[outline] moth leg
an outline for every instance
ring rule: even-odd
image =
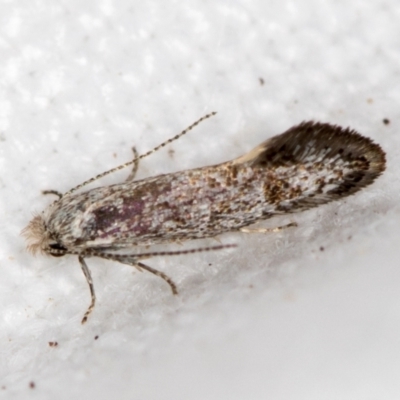
[[[140,271],[145,270],[161,278],[168,283],[174,295],[178,294],[177,287],[171,278],[162,272],[151,267],[147,265],[137,261],[138,257],[141,259],[147,258],[154,255],[165,255],[170,254],[167,252],[163,253],[163,252],[147,254],[143,255],[124,255],[101,253],[97,253],[95,252],[91,254],[105,259],[112,260],[137,268]],[[180,254],[187,253],[184,251],[178,253]],[[189,252],[192,253],[192,251]]]
[[[139,166],[139,158],[138,160],[139,155],[137,150],[135,146],[131,148],[134,154],[134,158],[133,161],[134,161],[132,170],[127,179],[126,180],[126,181],[130,181],[134,180],[135,177]]]
[[[43,195],[47,195],[51,194],[55,195],[59,197],[59,200],[62,196],[62,193],[58,192],[60,191],[52,190],[43,190],[42,193]]]
[[[89,268],[88,267],[82,256],[79,256],[79,260],[81,267],[86,279],[89,286],[91,297],[91,303],[84,315],[84,316],[81,322],[83,324],[86,322],[89,316],[94,308],[96,299],[95,294],[93,283]]]
[[[165,274],[164,273],[146,265],[140,262],[137,262],[137,267],[141,268],[161,278],[168,283],[174,295],[177,295],[178,293],[176,285],[171,278],[170,278]]]
[[[291,227],[296,227],[299,225],[295,222],[293,222],[286,225],[280,226],[273,228],[253,228],[255,229],[247,228],[241,228],[240,231],[244,233],[267,233],[278,232],[284,229]]]

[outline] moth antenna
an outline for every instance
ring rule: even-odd
[[[100,251],[92,250],[87,251],[87,255],[100,257],[102,258],[114,260],[122,262],[126,261],[133,262],[130,260],[136,260],[158,256],[173,256],[180,255],[197,253],[211,251],[215,251],[227,248],[233,248],[238,246],[235,244],[223,244],[225,245],[212,246],[190,249],[186,250],[170,251],[148,252],[147,253],[129,254],[105,253]]]
[[[188,127],[178,134],[171,138],[163,142],[151,150],[141,155],[126,163],[120,165],[116,167],[104,172],[99,174],[92,178],[80,184],[63,194],[63,197],[72,193],[93,182],[103,177],[118,171],[136,163],[138,161],[152,154],[160,149],[165,146],[175,141],[186,134],[191,130],[198,125],[203,121],[217,114],[214,112],[210,113],[205,115],[196,121]]]

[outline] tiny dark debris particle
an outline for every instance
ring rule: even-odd
[[[263,86],[265,82],[263,78],[260,77],[259,80],[260,85]]]
[[[93,338],[96,340],[100,337],[97,335]]]
[[[384,124],[386,125],[390,124],[390,120],[386,118],[384,118],[383,121]]]
[[[33,389],[36,387],[35,382],[31,381],[29,384],[29,386],[32,390]]]
[[[325,250],[326,249],[322,246],[321,245],[320,250],[321,252]]]
[[[58,342],[54,341],[54,342],[51,341],[47,343],[50,345],[48,346],[53,347],[57,347],[58,346]]]

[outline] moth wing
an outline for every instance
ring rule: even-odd
[[[319,185],[320,189],[311,194],[308,199],[300,201],[305,208],[349,195],[372,183],[385,169],[386,165],[385,153],[378,144],[351,129],[325,123],[309,121],[293,127],[281,134],[267,140],[246,154],[232,161],[235,164],[246,164],[272,171],[279,175],[279,171],[287,171],[294,168],[297,172],[304,171],[308,172],[311,182],[314,176],[314,185]]]

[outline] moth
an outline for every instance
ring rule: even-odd
[[[230,244],[178,251],[160,252],[142,251],[143,247],[173,242],[215,237],[226,232],[258,232],[263,233],[297,225],[294,223],[274,229],[253,229],[251,225],[274,216],[289,214],[309,209],[350,195],[370,184],[385,170],[385,154],[379,145],[351,129],[325,123],[309,121],[293,127],[281,134],[268,139],[244,155],[220,164],[155,176],[135,181],[134,177],[140,160],[182,136],[201,122],[215,114],[210,112],[182,132],[141,156],[136,155],[132,161],[98,175],[62,194],[55,191],[46,191],[60,197],[40,214],[35,215],[22,233],[28,241],[27,249],[34,254],[39,252],[56,257],[71,255],[77,255],[91,293],[91,302],[81,322],[86,322],[95,305],[95,294],[92,279],[85,260],[91,257],[98,257],[123,263],[153,273],[166,281],[174,294],[178,292],[173,280],[164,273],[144,264],[142,260],[156,256],[185,254],[200,251],[216,250],[236,246]],[[125,182],[83,191],[83,187],[102,177],[133,164],[133,171]]]

